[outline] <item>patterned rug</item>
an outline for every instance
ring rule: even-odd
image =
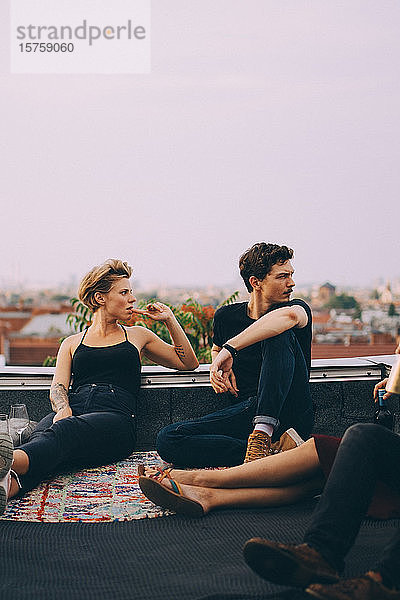
[[[64,475],[43,483],[22,497],[9,501],[6,511],[0,520],[34,521],[43,522],[91,522],[122,521],[166,516],[174,513],[156,506],[146,499],[141,492],[138,483],[137,464],[153,465],[161,463],[159,456],[154,452],[136,452],[127,459],[117,463]]]

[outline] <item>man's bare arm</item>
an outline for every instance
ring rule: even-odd
[[[216,345],[214,343],[211,349],[211,353],[212,361],[214,360],[220,351],[221,349],[222,348]]]
[[[294,327],[304,328],[308,322],[308,316],[304,308],[298,304],[291,306],[278,308],[264,315],[236,336],[226,342],[237,350],[240,350],[258,342],[278,335]]]

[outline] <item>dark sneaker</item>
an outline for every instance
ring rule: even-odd
[[[336,582],[339,578],[338,574],[316,550],[306,544],[296,545],[279,543],[260,538],[252,538],[246,542],[243,550],[245,561],[258,575],[267,580],[279,584],[304,588],[315,582],[328,583]]]
[[[311,585],[306,589],[306,593],[314,598],[329,600],[400,600],[400,591],[389,589],[368,575],[364,575],[360,577],[349,579],[344,579],[333,585],[327,585],[315,584]]]
[[[244,463],[246,463],[263,458],[269,455],[271,444],[271,437],[263,431],[253,431],[248,438],[247,448]]]

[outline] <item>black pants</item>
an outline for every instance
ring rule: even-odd
[[[253,428],[254,421],[273,424],[275,431],[275,437],[279,437],[287,428],[294,427],[304,439],[309,437],[313,424],[313,411],[309,385],[309,377],[303,353],[294,333],[290,330],[262,342],[262,361],[257,395],[199,419],[171,424],[161,430],[157,439],[157,451],[163,459],[176,465],[191,467],[220,466],[236,465],[244,461],[248,436]]]
[[[132,413],[134,408],[134,398],[126,391],[107,384],[92,384],[82,386],[69,398],[73,416],[61,420],[53,423],[54,411],[40,421],[29,441],[19,447],[29,456],[29,471],[20,477],[22,486],[21,493],[28,491],[47,478],[76,469],[112,463],[128,456],[134,449],[136,437],[135,421]]]
[[[331,471],[320,500],[314,512],[312,523],[305,534],[304,541],[316,549],[340,572],[344,567],[344,558],[352,546],[359,531],[361,523],[365,516],[375,490],[375,485],[378,478],[398,492],[400,491],[400,436],[379,425],[367,424],[356,424],[347,430],[341,442]],[[373,568],[382,573],[385,580],[396,586],[400,586],[400,531],[397,531],[386,547],[378,564]]]

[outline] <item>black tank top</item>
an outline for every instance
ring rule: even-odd
[[[88,330],[86,330],[73,356],[72,363],[72,373],[73,377],[72,392],[76,391],[79,386],[94,383],[98,384],[105,383],[119,387],[127,391],[136,397],[140,386],[140,379],[141,367],[138,349],[128,340],[126,331],[121,325],[125,334],[125,341],[111,346],[99,347],[92,347],[84,345],[83,341]]]

